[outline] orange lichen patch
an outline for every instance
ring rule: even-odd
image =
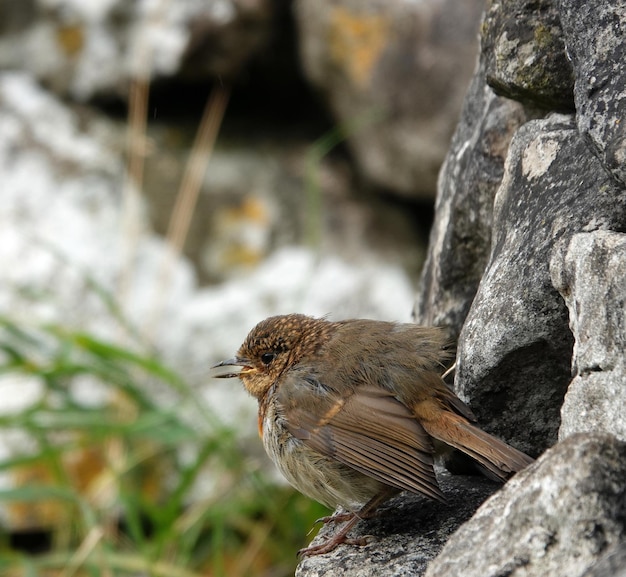
[[[214,239],[205,256],[209,268],[222,272],[240,268],[246,269],[256,266],[266,255],[271,234],[271,229],[273,218],[271,207],[263,197],[248,195],[235,205],[217,208],[213,218],[215,229]]]
[[[256,197],[249,196],[243,199],[240,209],[243,216],[260,223],[265,224],[269,221],[269,213],[266,204]]]
[[[336,7],[331,13],[330,17],[329,36],[330,54],[334,62],[344,68],[352,81],[359,87],[365,87],[371,79],[372,71],[379,59],[387,43],[390,26],[389,19],[382,15],[371,15],[355,13],[341,7]]]
[[[265,255],[265,252],[257,248],[249,247],[239,244],[235,244],[225,249],[222,253],[223,265],[229,267],[243,267],[247,268],[256,266],[262,261]]]
[[[258,224],[267,224],[270,218],[268,208],[261,198],[253,196],[246,196],[239,204],[233,207],[225,208],[223,217],[229,224],[238,223],[242,221],[251,221]]]
[[[64,25],[57,28],[56,35],[58,43],[66,55],[70,57],[76,56],[83,49],[84,43],[84,31],[82,26],[78,24],[72,24],[70,25]]]

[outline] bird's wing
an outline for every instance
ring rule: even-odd
[[[342,394],[330,387],[323,384],[310,374],[295,371],[283,380],[278,392],[278,401],[289,432],[312,449],[324,455],[330,456],[360,472],[396,488],[422,494],[440,501],[445,499],[438,486],[433,467],[433,448],[431,439],[407,408],[389,392],[377,387],[364,385],[348,389]]]

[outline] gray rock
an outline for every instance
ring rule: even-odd
[[[315,577],[340,575],[344,577],[377,577],[381,575],[408,576],[422,575],[429,561],[434,558],[454,531],[473,514],[480,504],[501,486],[481,477],[453,476],[444,471],[438,471],[438,479],[448,501],[446,506],[406,492],[391,500],[384,506],[379,516],[357,523],[350,536],[371,536],[371,542],[363,547],[347,545],[340,546],[331,553],[321,556],[305,558],[299,565],[296,572],[296,577]],[[312,543],[316,544],[333,533],[334,528],[326,525]]]
[[[492,577],[505,575],[511,577],[571,577],[579,575],[594,564],[597,559],[626,537],[626,445],[609,435],[593,434],[577,434],[549,450],[535,463],[512,479],[502,490],[488,500],[469,521],[455,533],[425,573],[426,577]]]
[[[559,21],[558,0],[539,0],[531,3],[526,0],[494,0],[488,4],[482,27],[481,54],[486,64],[487,82],[498,94],[530,104],[553,110],[571,110],[574,106],[572,91],[574,80],[572,69],[564,48],[563,32]],[[580,17],[581,27],[588,24]]]
[[[575,339],[572,363],[573,380],[569,386],[561,412],[562,421],[559,435],[561,439],[580,431],[608,432],[626,442],[626,366],[624,355],[626,348],[626,313],[624,307],[626,300],[626,234],[599,230],[576,234],[551,259],[550,270],[553,282],[565,301],[569,310],[569,324]]]
[[[582,577],[626,577],[626,539],[608,552],[583,574]]]
[[[437,174],[445,155],[474,66],[478,47],[476,33],[483,5],[482,0],[439,0],[431,2],[407,2],[403,0],[298,0],[294,3],[304,70],[309,80],[319,88],[337,119],[346,129],[348,143],[362,172],[370,182],[402,194],[417,197],[433,197]]]
[[[579,131],[591,140],[604,164],[622,184],[626,184],[626,126],[623,121],[626,116],[626,71],[623,65],[626,54],[624,35],[626,28],[626,15],[623,2],[608,2],[604,0],[560,0],[560,11],[567,49],[572,61],[576,78],[574,93]]]
[[[506,155],[513,133],[527,120],[527,115],[520,104],[495,96],[492,90],[485,85],[484,66],[481,65],[468,90],[460,120],[439,177],[435,217],[431,231],[427,259],[422,272],[414,309],[414,320],[419,324],[450,327],[453,333],[458,336],[489,258],[491,237],[493,199],[502,179]]]
[[[626,223],[626,192],[616,186],[578,132],[572,116],[554,115],[546,119],[530,121],[518,130],[511,143],[503,180],[495,199],[491,257],[462,331],[458,348],[456,386],[461,395],[468,399],[483,426],[533,455],[553,444],[557,437],[560,407],[569,382],[573,340],[568,324],[567,308],[551,281],[549,265],[555,245],[579,231],[600,229],[623,228]]]

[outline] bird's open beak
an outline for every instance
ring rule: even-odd
[[[248,359],[239,357],[233,357],[233,358],[222,361],[216,364],[211,367],[212,369],[225,366],[231,366],[240,367],[240,370],[235,372],[228,372],[220,374],[214,376],[214,378],[228,378],[239,377],[250,372],[255,370],[250,366],[250,362]]]

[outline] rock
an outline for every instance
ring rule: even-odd
[[[602,0],[560,0],[560,12],[567,50],[571,58],[576,78],[574,90],[578,127],[581,133],[589,137],[603,163],[620,183],[626,184],[626,127],[623,122],[626,115],[626,72],[621,64],[626,56],[626,46],[624,42],[624,33],[626,29],[626,18],[623,4],[619,2],[606,2]]]
[[[536,465],[516,477],[455,534],[427,571],[427,576],[518,575],[609,575],[623,564],[625,503],[624,444],[626,438],[624,336],[626,195],[620,153],[625,81],[615,62],[620,62],[624,44],[619,32],[625,16],[623,6],[614,3],[550,2],[527,3],[491,1],[484,25],[480,66],[468,95],[468,102],[485,87],[481,75],[497,92],[533,106],[555,109],[572,108],[572,70],[576,76],[576,115],[553,115],[514,127],[502,180],[492,207],[489,194],[479,199],[475,208],[469,197],[459,201],[458,211],[449,191],[464,187],[468,174],[456,160],[484,138],[485,128],[478,123],[475,138],[463,146],[455,139],[440,178],[435,224],[416,305],[417,322],[463,326],[459,339],[455,388],[471,404],[482,426],[534,455],[561,439],[565,441],[547,452]],[[482,226],[461,227],[466,214],[483,214]],[[462,247],[479,246],[475,273]],[[456,136],[474,119],[482,117],[464,111]],[[484,255],[490,242],[490,255],[483,274]],[[564,44],[572,58],[572,67],[566,62]],[[581,431],[605,433],[581,435]],[[476,293],[466,318],[465,311]]]
[[[546,119],[529,121],[520,128],[511,142],[503,180],[495,199],[491,256],[459,339],[455,387],[470,403],[485,428],[533,455],[556,442],[560,407],[569,382],[573,339],[568,327],[567,308],[551,281],[549,265],[555,246],[562,239],[584,230],[623,228],[626,222],[626,192],[616,186],[577,130],[573,118],[568,115],[552,115]]]
[[[4,8],[11,17],[0,28],[0,68],[18,68],[31,73],[54,91],[83,101],[98,96],[112,97],[124,92],[130,78],[137,75],[150,79],[181,74],[194,77],[209,75],[230,76],[238,72],[242,65],[263,46],[269,33],[273,14],[278,3],[255,0],[189,0],[178,2],[127,2],[123,0],[93,0],[86,2],[61,0],[53,2],[23,2],[19,10]]]
[[[574,77],[571,64],[566,54],[559,16],[558,0],[539,0],[531,3],[526,0],[494,0],[488,4],[481,32],[481,56],[485,63],[487,83],[499,94],[527,104],[551,110],[571,110],[575,107],[572,92]],[[587,26],[587,21],[577,13],[576,17],[582,26]]]
[[[495,96],[492,90],[485,85],[484,66],[481,64],[469,88],[459,123],[440,174],[434,224],[431,230],[428,255],[421,276],[414,309],[414,320],[419,324],[450,327],[453,333],[458,336],[489,258],[491,243],[492,209],[493,199],[502,179],[506,155],[511,138],[516,130],[526,121],[527,115],[521,105],[507,99]]]
[[[626,541],[623,541],[612,549],[602,557],[580,577],[626,577]]]
[[[376,577],[381,575],[408,576],[422,575],[429,561],[436,556],[448,538],[478,507],[489,496],[500,486],[481,477],[453,476],[444,471],[438,471],[438,479],[449,503],[445,505],[406,492],[384,504],[379,516],[357,523],[350,536],[371,536],[371,542],[362,547],[344,545],[325,555],[306,558],[297,566],[296,577],[315,577],[340,575],[344,577]],[[335,529],[326,525],[312,543],[316,544],[333,533]]]
[[[576,432],[589,431],[608,432],[626,442],[626,363],[624,357],[626,346],[626,313],[624,307],[626,300],[626,234],[601,230],[575,234],[551,260],[550,270],[554,285],[558,289],[569,309],[569,325],[575,340],[572,362],[573,381],[569,385],[561,411],[561,426],[558,437],[564,438]]]
[[[547,451],[536,463],[517,475],[500,491],[483,504],[476,514],[453,535],[425,573],[425,577],[479,577],[502,575],[513,577],[569,577],[580,575],[614,546],[626,539],[626,444],[607,434],[577,434]]]
[[[439,0],[428,2],[361,0],[298,0],[294,3],[304,70],[310,81],[319,88],[346,134],[349,146],[361,171],[371,183],[415,198],[433,197],[438,170],[443,160],[474,65],[477,48],[476,31],[483,5],[482,0]]]

